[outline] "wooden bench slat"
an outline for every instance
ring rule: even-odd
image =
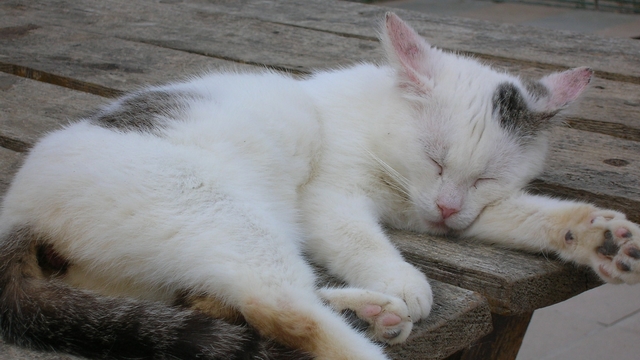
[[[18,151],[24,151],[43,135],[87,114],[93,109],[106,102],[104,98],[97,96],[12,75],[0,73],[0,134],[0,145]],[[5,143],[13,141],[10,145]]]
[[[307,72],[311,69],[342,65],[365,59],[379,58],[380,53],[376,42],[368,40],[337,38],[334,34],[297,28],[291,26],[220,13],[203,13],[183,7],[172,8],[168,12],[166,7],[155,4],[122,0],[114,0],[107,5],[99,1],[84,1],[80,3],[70,0],[65,0],[51,10],[46,1],[25,3],[26,10],[19,14],[22,24],[55,25],[107,35],[140,43],[153,44],[162,47],[234,61],[238,63],[258,65],[295,72]],[[135,61],[141,59],[132,59],[130,66],[134,68],[145,67],[146,61]]]
[[[478,292],[487,297],[491,306],[492,312],[504,315],[509,315],[527,312],[558,302],[601,284],[596,275],[588,269],[562,263],[544,256],[508,250],[466,239],[448,239],[440,237],[394,230],[388,230],[392,240],[408,260],[420,268],[431,278]]]
[[[624,211],[629,219],[636,222],[640,222],[640,157],[640,142],[626,140],[610,136],[563,127],[555,127],[552,132],[550,139],[550,151],[543,174],[537,178],[546,183],[545,192],[551,192],[560,195],[577,195],[564,191],[567,188],[588,193],[588,201],[596,202],[601,205]]]
[[[90,20],[81,21],[65,18],[59,19],[48,12],[33,11],[21,14],[23,28],[28,23],[51,23],[94,31],[99,30],[103,34],[127,38],[136,42],[146,42],[194,53],[200,53],[230,59],[250,59],[252,63],[278,68],[307,72],[317,67],[323,68],[365,60],[375,61],[380,59],[381,54],[375,42],[356,39],[346,39],[334,34],[325,34],[278,24],[192,9],[189,11],[182,6],[172,10],[171,15],[156,6],[127,2],[122,3],[122,16],[106,18],[109,9],[101,9],[99,4],[83,3],[85,7],[82,14],[91,14]],[[572,107],[567,114],[570,118],[570,124],[584,130],[600,132],[632,140],[640,140],[640,124],[635,120],[640,101],[635,94],[640,93],[640,85],[597,78],[581,105]],[[80,75],[89,70],[121,70],[125,79],[128,73],[139,71],[147,65],[158,65],[157,62],[142,61],[138,58],[128,59],[131,51],[122,50],[114,52],[122,56],[118,61],[95,63],[83,63]],[[55,64],[60,69],[59,63],[65,60],[65,56],[47,56],[47,52],[35,58],[34,53],[51,42],[52,38],[43,37],[26,42],[31,46],[15,41],[11,44],[24,54],[19,57],[28,59],[32,65],[41,67],[46,64]],[[550,70],[503,59],[491,61],[496,67],[536,77],[548,74]],[[179,20],[178,24],[196,24],[192,27],[185,25],[170,25],[168,17]],[[67,39],[75,37],[67,33],[57,37],[54,32],[50,37]],[[20,55],[14,53],[5,55],[5,62]],[[46,33],[48,31],[34,29],[33,32]],[[349,46],[338,48],[335,43]],[[67,49],[63,47],[57,53],[62,53]],[[114,40],[120,46],[123,40]],[[376,31],[369,26],[370,33]],[[34,58],[42,61],[34,63]],[[134,46],[130,43],[126,48]]]
[[[427,319],[415,324],[411,334],[406,343],[401,346],[387,347],[387,353],[394,359],[400,360],[415,359],[418,355],[422,359],[442,359],[468,346],[471,339],[479,340],[482,336],[492,332],[492,320],[489,306],[486,299],[478,294],[458,287],[437,281],[431,281],[432,288],[434,293],[434,305],[431,313]]]
[[[8,40],[0,38],[0,69],[4,63],[6,68],[10,64],[38,70],[108,88],[106,92],[98,95],[112,96],[120,91],[130,91],[149,84],[165,83],[170,80],[176,80],[207,71],[224,68],[246,68],[246,66],[218,59],[167,49],[161,47],[109,37],[98,34],[56,26],[43,26],[31,29],[18,38]]]
[[[323,0],[285,0],[265,2],[258,0],[247,0],[240,2],[201,0],[186,0],[180,3],[181,8],[186,5],[198,10],[210,12],[217,11],[335,33],[364,38],[375,38],[375,32],[371,31],[379,24],[385,11],[393,11],[411,23],[413,27],[435,45],[448,49],[473,53],[491,59],[499,59],[503,58],[517,60],[524,64],[536,64],[549,68],[559,68],[589,65],[605,74],[607,78],[640,84],[640,44],[632,39],[605,38],[587,34],[581,34],[506,24],[497,24],[485,21],[441,16],[371,5],[366,7],[359,4],[342,1],[334,1],[329,4]]]
[[[8,149],[0,147],[0,197],[2,197],[7,190],[10,184],[10,182],[13,176],[18,169],[24,159],[24,155]]]

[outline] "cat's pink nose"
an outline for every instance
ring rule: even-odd
[[[448,218],[453,215],[459,212],[459,209],[455,208],[450,208],[439,204],[437,205],[441,212],[443,219],[443,220]]]

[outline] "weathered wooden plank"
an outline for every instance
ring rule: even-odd
[[[636,222],[640,222],[640,157],[640,143],[605,135],[592,133],[564,127],[556,127],[551,134],[550,152],[545,171],[538,179],[544,182],[549,187],[554,185],[558,188],[553,192],[561,195],[565,194],[564,188],[587,192],[591,201],[599,202],[603,206],[611,207],[626,212],[629,218]]]
[[[7,190],[10,184],[10,180],[18,169],[23,160],[24,155],[11,150],[0,147],[0,197],[2,197]]]
[[[120,30],[114,35],[131,37],[128,33],[135,33],[138,40],[177,47],[186,51],[206,53],[210,55],[237,59],[241,61],[258,63],[277,68],[286,68],[308,71],[316,65],[321,64],[325,66],[362,60],[372,60],[379,55],[375,52],[359,52],[352,50],[373,45],[361,42],[354,46],[332,50],[336,43],[343,43],[331,37],[330,41],[308,40],[318,36],[317,32],[307,32],[301,40],[299,35],[289,42],[293,29],[283,30],[282,26],[275,30],[275,24],[241,21],[237,18],[225,18],[226,15],[196,12],[182,14],[181,23],[191,24],[196,20],[204,18],[215,18],[215,29],[211,29],[209,33],[203,34],[198,25],[195,30],[190,28],[166,29],[157,25],[167,23],[166,15],[159,10],[153,11],[156,7],[141,8],[143,4],[133,8],[127,8],[127,13],[147,16],[144,21],[138,18],[132,24],[120,16],[117,24],[110,24],[96,13],[109,11],[103,8],[89,7],[82,13],[90,13],[92,22],[101,24],[104,33],[113,28]],[[633,140],[640,138],[640,124],[636,121],[639,103],[640,86],[630,84],[597,79],[592,90],[579,107],[574,105],[567,114],[570,125],[587,130],[591,130]],[[513,70],[525,69],[525,73],[541,75],[540,68],[532,68],[528,65],[504,61],[497,61],[499,67],[509,67]],[[226,39],[223,45],[209,39],[222,32],[233,33],[233,42]],[[255,34],[269,34],[275,32],[282,36],[267,36],[270,40],[266,42],[260,41],[262,45],[257,52]],[[312,54],[300,55],[300,48],[294,44],[305,44],[303,51],[310,42],[329,46],[314,46]],[[110,63],[99,65],[113,71],[120,67],[130,72],[131,66]],[[77,22],[74,16],[64,21],[60,19],[56,22],[72,25]],[[83,65],[86,69],[97,65],[88,63]],[[26,17],[30,20],[41,21],[38,17]],[[288,41],[280,42],[278,37],[284,37]],[[182,13],[171,12],[172,18]],[[47,21],[51,21],[52,15],[47,13]],[[49,39],[41,39],[44,43],[49,44]],[[609,127],[606,122],[612,122],[616,124]],[[34,54],[27,54],[27,58],[32,59]],[[206,24],[196,23],[204,28]],[[278,63],[277,59],[286,59]],[[145,31],[138,31],[140,27]]]
[[[544,256],[508,250],[466,239],[449,239],[427,235],[411,233],[394,230],[389,230],[392,240],[401,251],[407,260],[422,269],[430,278],[475,291],[488,298],[492,312],[504,315],[510,315],[527,312],[561,301],[601,284],[597,277],[591,270],[562,263]]]
[[[640,83],[640,44],[632,39],[614,39],[582,34],[504,24],[497,24],[485,21],[432,15],[429,14],[393,9],[399,15],[411,23],[417,31],[427,38],[435,45],[448,49],[476,54],[487,59],[511,59],[550,68],[582,66],[588,64],[601,72],[602,77],[636,83]],[[180,7],[188,6],[207,12],[222,12],[341,34],[346,37],[375,38],[374,29],[386,11],[393,10],[380,6],[363,6],[359,4],[341,1],[309,0],[285,0],[264,2],[259,0],[248,0],[233,2],[218,0],[188,0],[181,2]]]
[[[387,353],[394,359],[402,360],[407,359],[443,359],[459,350],[467,347],[476,340],[489,333],[492,329],[490,311],[486,299],[476,293],[436,281],[432,281],[432,287],[434,294],[434,306],[429,317],[414,326],[412,333],[405,344],[387,348]]]
[[[72,120],[79,118],[87,114],[93,109],[106,102],[104,98],[94,95],[31,80],[12,75],[0,73],[0,146],[6,147],[16,151],[25,151],[42,135],[58,128]]]
[[[83,2],[82,12],[65,16],[52,14],[48,11],[23,11],[18,15],[11,13],[11,33],[11,55],[5,54],[5,62],[20,62],[20,65],[42,68],[42,63],[57,65],[71,57],[63,55],[47,56],[46,46],[61,36],[54,35],[21,41],[14,41],[25,33],[37,30],[35,23],[46,22],[81,28],[134,40],[246,63],[259,64],[278,69],[287,69],[291,71],[310,72],[313,68],[335,66],[364,60],[375,61],[381,57],[374,40],[356,40],[319,32],[199,10],[187,11],[181,7],[169,15],[159,7],[137,2],[127,2],[110,7],[101,2],[94,4]],[[640,104],[640,85],[612,81],[598,78],[591,91],[579,107],[574,105],[567,114],[570,125],[586,130],[599,132],[633,140],[640,140],[640,123],[636,120]],[[140,71],[146,64],[139,59],[121,58],[96,64],[95,59],[108,59],[120,54],[128,57],[127,51],[121,50],[121,39],[106,51],[106,56],[93,55],[93,62],[87,61],[77,64],[81,68],[73,74],[81,79],[87,70],[108,70],[112,76],[131,77],[132,72]],[[493,59],[492,63],[497,67],[532,76],[541,76],[550,70],[514,61]],[[123,9],[124,15],[114,17],[109,15],[112,7]],[[62,46],[58,53],[66,52],[66,47]],[[74,38],[65,33],[64,39]],[[21,59],[30,60],[25,65]],[[47,29],[39,32],[47,35]],[[33,59],[42,59],[36,64]],[[34,52],[40,52],[39,56],[34,56]],[[139,53],[136,49],[128,51]],[[72,75],[69,70],[65,76]]]
[[[181,51],[177,51],[138,42],[133,42],[84,31],[78,31],[58,26],[32,26],[17,38],[7,39],[0,38],[0,70],[12,72],[11,65],[53,74],[61,79],[70,78],[82,83],[92,84],[102,92],[75,86],[71,87],[105,96],[117,95],[119,91],[129,91],[144,85],[163,83],[215,69],[231,69],[246,68],[239,64]],[[68,86],[63,80],[59,82],[51,81],[59,85]],[[30,26],[25,23],[21,27]]]
[[[152,4],[122,0],[102,1],[85,1],[78,3],[72,0],[58,1],[57,7],[50,7],[47,1],[38,2],[24,1],[24,10],[6,13],[22,20],[23,27],[29,23],[57,25],[94,32],[143,43],[234,61],[238,63],[259,65],[291,72],[307,72],[312,68],[318,68],[342,65],[365,59],[377,59],[380,53],[375,41],[340,37],[332,34],[220,13],[209,13],[178,7],[170,9]]]
[[[512,360],[516,358],[531,318],[533,312],[529,312],[524,314],[512,316],[492,315],[494,327],[494,331],[490,334],[481,339],[475,344],[446,359],[447,360]]]

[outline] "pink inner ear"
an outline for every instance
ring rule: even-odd
[[[547,107],[551,110],[557,110],[576,100],[585,89],[590,82],[594,71],[587,67],[582,67],[558,73],[552,74],[543,78],[541,82],[545,84],[551,91],[551,96]]]
[[[419,75],[430,77],[430,75],[426,69],[426,57],[429,46],[414,30],[405,23],[396,15],[392,13],[387,13],[386,18],[386,30],[390,43],[397,58],[399,60],[408,79],[416,85],[424,88],[424,84]]]

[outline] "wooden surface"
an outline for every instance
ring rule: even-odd
[[[163,1],[141,0],[8,0],[0,2],[0,147],[0,191],[4,191],[22,156],[39,136],[87,113],[110,98],[146,84],[163,83],[207,70],[269,68],[303,76],[316,68],[330,68],[365,60],[376,61],[382,59],[375,31],[386,9],[354,3],[317,0],[266,1],[182,0]],[[495,67],[532,76],[577,66],[593,66],[597,77],[582,102],[565,114],[565,123],[554,130],[547,170],[531,185],[534,191],[581,199],[624,211],[635,221],[640,221],[640,51],[640,42],[558,32],[396,11],[436,46],[479,57]],[[561,263],[548,257],[500,249],[460,239],[448,239],[391,231],[392,238],[408,259],[426,272],[434,281],[436,304],[432,317],[418,326],[407,346],[388,349],[398,358],[411,358],[411,352],[427,358],[443,358],[473,343],[491,328],[489,310],[502,316],[518,316],[568,298],[599,284],[594,275],[588,270]],[[0,357],[11,358],[5,344],[0,349]]]

